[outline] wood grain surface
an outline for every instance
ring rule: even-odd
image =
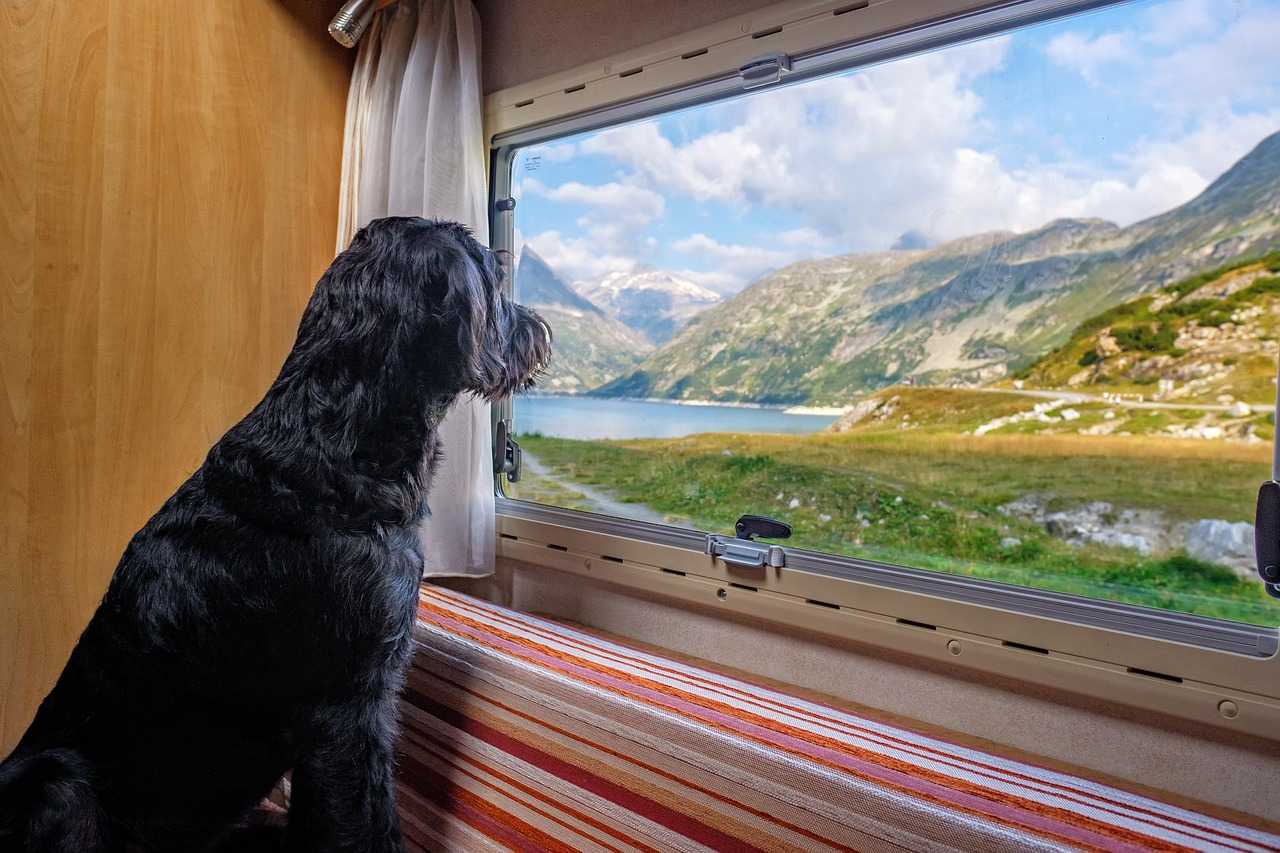
[[[209,446],[262,396],[292,342],[298,317],[312,286],[333,255],[345,100],[353,53],[334,44],[324,28],[337,3],[294,0],[176,3],[165,0],[0,0],[0,420],[0,756],[15,745],[97,603],[128,539],[200,463]]]

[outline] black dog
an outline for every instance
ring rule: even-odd
[[[423,560],[413,529],[422,518],[438,450],[435,429],[453,401],[465,392],[495,399],[527,386],[550,356],[550,330],[535,314],[503,296],[499,261],[457,224],[391,217],[365,227],[319,281],[302,318],[296,343],[263,401],[212,448],[203,465],[132,539],[97,611],[27,733],[0,769],[0,850],[69,851],[243,849],[248,840],[232,835],[286,770],[293,770],[288,827],[266,841],[296,851],[392,851],[401,849],[392,778],[397,696],[408,657]]]

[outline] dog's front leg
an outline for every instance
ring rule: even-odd
[[[317,710],[305,740],[309,748],[294,767],[286,849],[296,853],[400,853],[402,847],[394,794],[393,748],[396,729],[396,695],[390,691],[375,703],[357,702]]]

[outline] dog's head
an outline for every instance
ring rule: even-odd
[[[551,355],[551,329],[535,312],[508,299],[503,289],[504,271],[499,259],[459,224],[412,217],[390,217],[372,221],[358,232],[321,280],[303,318],[298,346],[331,348],[331,363],[345,360],[350,369],[402,361],[440,393],[473,393],[493,400],[531,386]]]

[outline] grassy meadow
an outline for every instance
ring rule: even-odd
[[[1067,543],[1049,535],[1040,525],[1001,513],[999,507],[1028,494],[1050,495],[1065,508],[1090,501],[1108,501],[1118,508],[1157,509],[1174,522],[1210,518],[1250,522],[1257,487],[1269,474],[1269,445],[1165,439],[1150,436],[1002,433],[974,436],[965,432],[1004,410],[1026,410],[1028,401],[939,392],[938,401],[914,397],[917,427],[903,430],[895,423],[804,436],[711,434],[664,440],[583,441],[524,434],[519,440],[548,476],[530,474],[508,490],[512,497],[589,510],[592,501],[574,486],[605,492],[618,501],[643,505],[673,521],[709,531],[731,531],[736,517],[747,512],[771,515],[792,523],[794,546],[1052,590],[1262,624],[1280,623],[1280,606],[1264,596],[1259,583],[1241,581],[1227,568],[1195,560],[1178,551],[1145,558],[1129,549]],[[945,412],[930,423],[927,412]]]

